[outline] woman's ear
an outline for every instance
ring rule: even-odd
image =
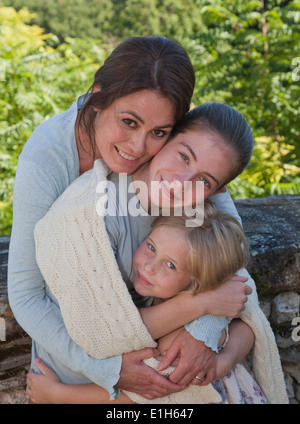
[[[94,85],[92,89],[92,94],[93,94],[97,93],[101,91],[101,85],[99,84],[95,85]],[[92,106],[94,111],[95,112],[99,112],[100,110],[100,109],[94,106]]]
[[[93,94],[101,91],[101,85],[99,84],[97,84],[93,86],[92,91]]]

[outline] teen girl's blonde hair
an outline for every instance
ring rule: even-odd
[[[155,218],[152,224],[152,231],[156,228],[161,226],[185,230],[186,234],[188,246],[188,266],[190,267],[192,276],[190,284],[186,290],[192,291],[195,294],[216,288],[222,284],[227,278],[234,274],[240,269],[246,266],[249,259],[249,251],[246,238],[240,224],[234,217],[227,213],[218,210],[214,203],[207,199],[204,203],[204,217],[203,224],[198,227],[186,227],[186,218],[182,216],[159,216]]]

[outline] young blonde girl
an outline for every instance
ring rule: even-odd
[[[162,227],[167,228],[181,230],[187,243],[188,268],[190,273],[189,282],[185,289],[191,291],[195,294],[209,290],[213,290],[223,283],[227,277],[234,274],[240,269],[246,266],[249,259],[249,252],[245,236],[240,224],[232,215],[218,210],[214,203],[210,200],[206,200],[204,206],[204,216],[202,224],[192,228],[187,226],[188,219],[183,216],[159,216],[155,218],[152,224],[152,230],[148,237],[158,228]]]
[[[133,261],[134,281],[134,289],[141,295],[154,297],[153,305],[185,291],[191,292],[195,295],[203,291],[213,290],[223,283],[228,276],[232,275],[247,264],[249,257],[249,253],[245,236],[239,222],[229,214],[219,211],[211,201],[205,201],[203,225],[191,228],[186,226],[186,218],[182,216],[160,216],[154,219],[151,230],[148,236],[135,253]],[[44,376],[29,374],[29,381],[31,396],[41,401],[45,398],[53,403],[83,403],[89,399],[98,399],[100,403],[110,403],[104,390],[94,384],[82,385],[66,385],[60,382],[57,376],[42,363],[38,363]],[[261,389],[242,365],[238,364],[229,376],[221,375],[222,371],[218,374],[218,378],[225,377],[216,383],[220,392],[225,391],[221,403],[267,403]],[[177,330],[163,337],[158,340],[158,348],[162,355],[183,328]],[[144,403],[142,398],[130,392],[123,392],[117,403],[133,403],[132,398],[135,402]],[[191,403],[195,402],[196,385],[191,391],[188,387],[184,390],[186,398]],[[218,345],[221,350],[228,342],[228,331],[223,331]],[[204,377],[197,377],[200,382]]]

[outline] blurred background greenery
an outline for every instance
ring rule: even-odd
[[[46,0],[39,2],[33,0],[0,0],[0,235],[10,234],[12,221],[12,190],[18,157],[26,141],[36,126],[48,118],[68,108],[78,96],[90,87],[94,73],[117,44],[129,36],[160,34],[179,40],[189,53],[195,69],[197,80],[193,100],[194,105],[210,101],[218,101],[227,103],[241,111],[250,123],[255,137],[254,153],[248,169],[228,187],[233,198],[261,197],[275,194],[300,193],[300,144],[299,140],[300,82],[300,56],[299,45],[300,2],[296,0],[253,0],[240,2],[229,0]]]

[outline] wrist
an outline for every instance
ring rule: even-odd
[[[211,299],[209,298],[208,293],[212,293],[207,291],[206,292],[200,293],[196,295],[191,295],[191,301],[190,299],[191,304],[191,308],[195,311],[195,319],[201,316],[203,316],[211,313],[209,307],[211,303]]]
[[[66,395],[67,395],[67,389],[66,391],[67,385],[59,381],[52,385],[50,398],[49,399],[51,404],[65,404],[70,403],[69,400]]]
[[[227,351],[223,349],[217,356],[216,375],[216,380],[222,379],[223,378],[231,371],[234,366],[234,364],[232,360],[232,357],[225,352]]]

